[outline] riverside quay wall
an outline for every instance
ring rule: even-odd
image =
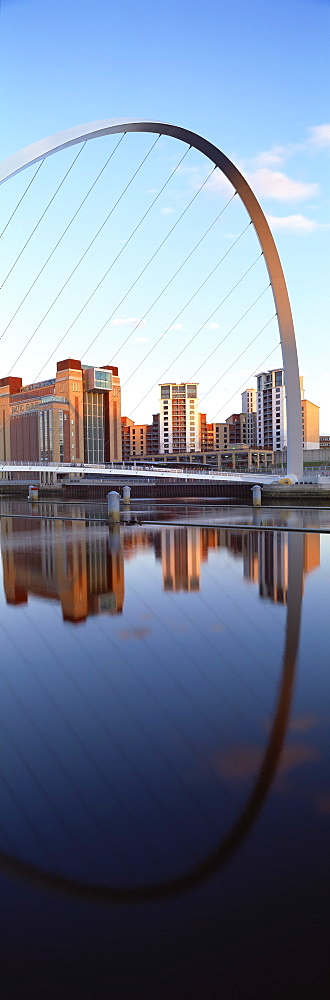
[[[250,483],[194,482],[168,482],[160,481],[146,483],[145,478],[142,482],[135,479],[124,483],[120,477],[115,481],[111,478],[111,488],[118,491],[121,495],[124,484],[130,486],[132,500],[144,499],[183,498],[221,498],[239,500],[243,503],[250,503],[252,495]],[[86,499],[105,501],[109,490],[109,483],[91,482],[87,483],[77,481],[69,483],[63,483],[63,499],[71,500]]]
[[[166,481],[148,482],[136,478],[129,480],[115,476],[105,482],[79,479],[65,482],[58,482],[53,485],[34,483],[38,488],[38,495],[40,499],[52,501],[56,499],[68,502],[91,501],[106,503],[108,491],[116,490],[122,498],[124,485],[130,487],[132,501],[145,500],[180,499],[212,502],[215,501],[252,506],[252,483],[222,482],[174,482]],[[330,508],[330,487],[311,484],[287,485],[274,483],[261,485],[262,495],[262,506],[303,507],[319,507]],[[15,499],[27,498],[29,485],[26,481],[10,481],[0,483],[0,497]]]

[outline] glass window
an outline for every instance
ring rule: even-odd
[[[112,387],[112,373],[105,371],[95,369],[94,376],[94,384],[95,388],[104,389],[110,391]]]

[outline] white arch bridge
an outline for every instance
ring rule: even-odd
[[[11,156],[0,164],[0,184],[27,167],[53,154],[62,149],[100,137],[117,133],[134,132],[143,132],[164,135],[180,140],[204,154],[228,179],[245,207],[256,232],[265,261],[268,272],[276,309],[281,343],[286,391],[287,425],[287,470],[301,480],[303,469],[303,447],[300,392],[298,362],[292,314],[284,276],[276,245],[264,214],[248,183],[232,162],[213,144],[199,135],[182,127],[155,121],[124,119],[111,119],[74,127],[37,142]]]

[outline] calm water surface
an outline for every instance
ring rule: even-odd
[[[0,874],[4,996],[127,997],[328,997],[330,777],[329,754],[330,704],[330,551],[329,512],[239,510],[180,506],[178,511],[143,509],[143,515],[159,521],[108,531],[102,508],[81,508],[1,502],[2,583],[0,593],[1,657],[1,763]]]

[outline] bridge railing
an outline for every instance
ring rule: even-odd
[[[156,465],[133,463],[106,463],[100,464],[47,462],[22,460],[12,460],[8,461],[0,460],[0,469],[7,469],[24,467],[26,469],[38,469],[46,471],[58,470],[64,472],[73,470],[93,472],[100,471],[111,471],[115,473],[130,470],[136,474],[140,472],[155,473],[170,476],[201,476],[205,477],[221,475],[228,476],[248,474],[263,475],[280,475],[280,470],[260,466],[256,467],[225,469],[215,467],[195,469],[193,465],[189,468],[169,467],[167,463]]]

